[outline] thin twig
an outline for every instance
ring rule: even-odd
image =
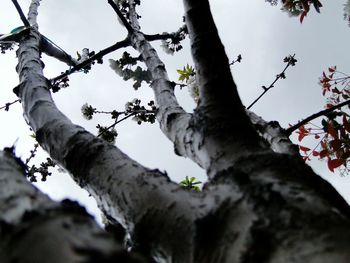
[[[99,137],[107,131],[113,128],[118,124],[123,121],[131,117],[143,112],[144,113],[155,113],[155,111],[151,110],[138,110],[140,111],[135,111],[127,115],[121,119],[120,120],[116,120],[113,124],[107,127],[107,128],[97,135],[97,137]],[[125,114],[125,112],[121,112],[120,114]]]
[[[264,85],[263,88],[264,89],[260,96],[251,103],[247,108],[248,109],[249,109],[261,99],[269,90],[273,88],[275,83],[283,76],[285,76],[285,72],[292,63],[288,62],[287,64],[281,73],[277,75],[275,79],[270,85],[270,86],[266,88]],[[292,57],[294,60],[295,54]]]
[[[327,109],[323,110],[308,117],[296,124],[292,126],[285,130],[286,135],[289,136],[290,136],[291,133],[298,129],[305,124],[321,116],[327,115],[335,110],[347,105],[350,105],[350,100],[348,100],[344,102]]]
[[[163,33],[161,34],[155,34],[151,35],[147,34],[144,34],[144,36],[147,41],[164,40],[170,39],[174,37],[174,33]]]
[[[130,41],[127,37],[125,40],[118,42],[113,45],[106,48],[97,53],[86,60],[78,64],[60,75],[55,77],[56,78],[51,79],[51,82],[54,83],[64,78],[77,71],[78,71],[91,64],[93,61],[101,59],[104,56],[112,52],[121,48],[126,47],[130,45]]]
[[[230,63],[228,64],[231,66],[238,62],[239,63],[241,63],[242,59],[242,58],[241,54],[239,54],[236,59],[237,60],[234,60]]]
[[[118,16],[129,33],[135,32],[134,31],[134,30],[130,24],[126,19],[113,0],[108,0],[108,2],[112,7]]]
[[[139,112],[135,112],[131,113],[123,118],[114,122],[113,124],[108,127],[96,136],[99,137],[107,131],[113,128],[119,123],[131,117],[132,116],[136,115]]]
[[[7,111],[8,111],[10,106],[13,104],[18,103],[16,102],[20,102],[20,99],[18,99],[14,101],[9,103],[6,103],[4,106],[0,107],[0,110],[5,109]]]
[[[30,24],[23,12],[20,6],[17,1],[18,0],[12,0],[12,1],[16,8],[18,13],[19,13],[21,19],[23,23],[26,27],[30,27]]]
[[[33,148],[30,152],[30,156],[26,159],[25,164],[27,167],[28,168],[29,168],[28,165],[30,161],[34,158],[37,152],[39,145],[38,143],[35,143]]]

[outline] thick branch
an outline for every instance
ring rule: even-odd
[[[98,60],[102,58],[106,55],[119,49],[130,45],[130,42],[128,38],[124,40],[116,43],[100,51],[86,60],[76,65],[70,69],[63,73],[51,79],[51,82],[54,83],[62,79],[63,79],[71,74],[80,70],[88,66],[94,61]]]
[[[325,116],[330,113],[344,106],[349,105],[350,105],[350,100],[348,100],[346,101],[341,103],[327,109],[321,111],[317,113],[313,114],[301,121],[285,130],[286,135],[290,136],[294,131],[298,129],[302,126],[315,119],[321,116]]]
[[[0,151],[0,258],[0,262],[28,262],[45,263],[50,257],[52,262],[64,262],[68,263],[79,262],[116,262],[121,260],[125,262],[145,262],[127,253],[120,244],[116,243],[113,238],[100,228],[91,216],[87,214],[85,210],[76,203],[67,200],[60,203],[56,203],[43,194],[26,180],[21,161],[17,159],[8,151]]]
[[[229,62],[225,52],[224,47],[219,37],[210,9],[208,0],[201,1],[195,0],[184,0],[186,21],[191,41],[191,49],[193,58],[197,72],[196,76],[198,81],[200,92],[200,105],[206,107],[210,107],[215,109],[216,113],[207,112],[210,114],[226,115],[228,111],[235,112],[235,118],[239,118],[246,119],[242,104],[237,93],[237,88],[233,80],[230,69]]]
[[[185,112],[176,99],[174,91],[174,84],[170,81],[164,64],[160,59],[157,52],[147,40],[145,35],[140,32],[134,32],[131,36],[132,45],[141,55],[148,69],[152,76],[152,85],[158,109],[157,116],[162,131],[174,144],[175,152],[180,155],[191,159],[202,167],[206,168],[205,160],[201,159],[198,155],[199,141],[200,143],[199,134],[193,129],[192,122],[192,115]],[[135,9],[134,1],[130,1],[130,19],[131,23],[134,28],[140,28]]]
[[[174,35],[174,33],[163,33],[161,34],[154,34],[150,35],[148,34],[144,34],[144,36],[147,41],[164,40],[171,39]]]
[[[199,105],[195,112],[195,126],[199,127],[202,138],[199,143],[201,150],[201,156],[207,159],[208,172],[213,176],[217,172],[230,166],[242,155],[248,154],[251,151],[258,151],[264,146],[246,114],[238,94],[237,89],[231,74],[229,62],[222,43],[219,37],[210,9],[208,0],[201,1],[197,0],[184,0],[186,21],[187,27],[190,35],[192,56],[196,67],[196,75],[198,80],[199,90]]]
[[[12,1],[16,8],[24,25],[27,27],[30,27],[30,23],[29,22],[25,16],[17,0],[12,0]]]
[[[118,7],[113,0],[108,0],[108,2],[116,13],[129,33],[131,33],[135,30],[132,27],[121,12]]]
[[[291,155],[297,158],[300,158],[299,149],[296,145],[292,143],[285,132],[281,127],[278,122],[275,121],[267,122],[252,112],[247,110],[247,113],[254,126],[258,132],[260,136],[266,140],[270,146],[270,147],[274,152],[279,153]]]
[[[21,43],[18,53],[19,62],[17,67],[19,72],[21,85],[19,92],[23,107],[26,120],[36,134],[36,138],[43,148],[49,153],[52,158],[58,162],[70,172],[74,180],[91,193],[95,198],[101,209],[106,213],[108,217],[120,222],[134,239],[146,240],[148,244],[155,244],[170,255],[175,248],[177,254],[181,254],[187,247],[191,247],[191,234],[186,239],[186,234],[194,230],[191,223],[197,215],[199,209],[197,205],[199,197],[196,193],[191,193],[180,188],[177,184],[171,183],[166,174],[146,168],[130,158],[114,146],[92,135],[80,127],[75,125],[57,109],[50,95],[48,80],[43,77],[39,46],[40,35],[36,30],[32,30],[28,38]],[[177,237],[170,233],[168,229],[177,229]],[[184,260],[178,262],[188,262],[189,254],[184,254]]]
[[[41,45],[40,47],[43,52],[49,56],[51,56],[65,63],[69,66],[74,66],[77,64],[76,63],[71,56],[52,42],[47,38],[45,36],[41,35]]]

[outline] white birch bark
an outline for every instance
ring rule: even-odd
[[[28,263],[44,263],[49,261],[53,263],[102,262],[109,262],[121,260],[125,262],[141,263],[145,261],[138,257],[130,254],[98,225],[91,216],[77,203],[66,200],[58,203],[51,200],[27,181],[25,177],[23,163],[9,152],[4,151],[0,153],[0,262],[5,263],[15,262]]]
[[[114,146],[92,135],[80,127],[75,125],[57,109],[50,94],[48,80],[43,76],[40,58],[40,34],[37,30],[33,29],[27,38],[22,42],[18,51],[19,62],[17,67],[21,84],[18,92],[23,106],[25,118],[35,133],[38,141],[54,160],[58,162],[70,172],[74,180],[81,186],[88,190],[96,199],[100,207],[110,219],[117,221],[122,224],[133,238],[134,246],[143,251],[146,242],[148,250],[170,258],[175,254],[185,262],[189,256],[191,241],[186,239],[186,234],[194,230],[192,224],[198,213],[196,209],[200,205],[201,195],[183,190],[178,185],[171,182],[166,175],[158,171],[145,168],[127,156]],[[33,1],[29,15],[29,21],[35,26],[38,5],[39,1]]]
[[[19,60],[18,68],[21,84],[19,92],[27,122],[37,134],[38,141],[49,154],[66,168],[77,182],[91,193],[110,220],[121,223],[129,233],[133,248],[147,257],[153,257],[159,262],[228,262],[241,263],[266,262],[348,262],[350,255],[348,248],[350,240],[350,208],[336,191],[302,162],[289,142],[284,140],[282,131],[251,114],[249,119],[240,101],[229,67],[227,58],[210,13],[208,0],[184,0],[186,19],[190,34],[192,52],[198,73],[200,89],[200,105],[192,115],[185,112],[178,104],[163,64],[140,30],[135,13],[136,1],[129,0],[131,28],[129,35],[132,44],[141,54],[154,79],[152,85],[159,108],[158,119],[164,133],[173,141],[178,153],[191,159],[207,170],[209,181],[202,192],[186,191],[170,181],[165,174],[155,170],[150,170],[131,159],[117,148],[99,139],[72,123],[56,108],[49,92],[48,81],[43,77],[39,43],[40,35],[35,29],[22,43],[18,52]],[[29,17],[31,24],[36,25],[37,1],[33,0]],[[251,121],[260,127],[260,136]]]

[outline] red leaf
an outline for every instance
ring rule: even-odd
[[[328,132],[333,138],[337,139],[338,137],[338,132],[334,129],[333,125],[328,125],[328,129],[327,127]]]
[[[299,142],[303,140],[302,139],[307,135],[304,133],[300,133],[298,137]]]
[[[302,23],[304,19],[307,15],[307,12],[305,11],[301,13],[300,18],[300,23]]]
[[[306,136],[310,133],[304,128],[306,127],[302,126],[301,126],[296,133],[299,134],[298,138],[299,142]]]
[[[333,67],[330,67],[328,68],[329,72],[335,72],[336,67],[332,68]]]
[[[338,87],[334,87],[332,90],[333,93],[340,94],[341,92],[336,88]]]
[[[308,151],[310,151],[310,148],[309,148],[302,146],[299,145],[300,150],[306,153]]]
[[[341,148],[342,144],[341,140],[336,139],[329,142],[330,145],[333,149],[335,151],[339,150]]]
[[[322,150],[320,153],[320,157],[321,159],[327,156],[328,156],[328,151],[326,150]]]
[[[314,150],[313,153],[312,151],[313,156],[320,156],[320,152]]]
[[[342,159],[332,159],[334,160],[329,159],[327,165],[328,163],[328,167],[331,172],[334,172],[334,169],[342,165],[343,163],[344,165],[344,160]]]

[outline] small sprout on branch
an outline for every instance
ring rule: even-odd
[[[295,65],[297,61],[295,58],[295,53],[294,55],[290,55],[284,58],[283,62],[287,64],[281,73],[277,74],[275,80],[267,87],[262,85],[263,91],[247,108],[248,109],[249,109],[259,101],[269,90],[273,88],[276,82],[280,79],[285,79],[286,77],[285,73],[289,66],[295,66]]]
[[[276,78],[286,79],[286,76],[284,72],[281,73],[276,75]]]
[[[33,148],[30,152],[30,155],[26,160],[24,164],[25,165],[26,177],[32,182],[37,182],[37,174],[41,174],[41,181],[46,181],[47,177],[51,175],[52,173],[48,171],[50,167],[55,168],[56,164],[51,158],[47,158],[46,161],[41,163],[39,167],[35,165],[29,166],[30,161],[34,159],[36,157],[37,151],[39,147],[39,145],[36,141]],[[29,135],[36,140],[36,136],[34,132],[33,134]]]
[[[16,43],[14,42],[0,42],[0,50],[1,54],[5,54],[7,50],[8,51],[12,51],[13,50]]]
[[[88,48],[84,48],[81,53],[77,52],[77,59],[76,63],[82,63],[85,61],[86,61],[95,55],[95,51],[91,51],[91,53]],[[85,66],[82,70],[83,72],[87,74],[91,69],[91,65],[94,65],[95,63],[95,61],[90,61],[92,62],[91,63]],[[102,58],[100,58],[96,60],[96,61],[98,64],[102,64],[103,62]]]
[[[182,70],[177,70],[177,71],[179,75],[179,80],[186,83],[185,85],[187,86],[191,97],[193,98],[196,103],[198,103],[199,99],[199,88],[197,84],[196,78],[196,74],[195,69],[187,64]]]
[[[191,66],[187,64],[182,70],[178,69],[177,72],[179,75],[179,81],[188,81],[191,76],[195,76],[196,72],[195,74],[195,69]]]
[[[18,102],[20,102],[20,100],[18,99],[16,100],[15,101],[6,103],[4,106],[0,107],[0,110],[4,109],[5,111],[9,111],[10,106]]]
[[[241,63],[242,59],[242,58],[241,54],[239,54],[236,59],[237,60],[233,60],[229,65],[233,65],[238,62],[239,63]]]
[[[84,118],[88,120],[91,120],[93,118],[93,114],[96,113],[96,108],[94,108],[90,105],[86,103],[81,107],[81,111],[82,113]]]
[[[118,135],[117,131],[113,128],[102,126],[98,124],[96,127],[98,130],[98,137],[102,137],[101,138],[109,143],[114,144],[117,136],[119,136]]]
[[[293,55],[288,55],[290,56],[285,57],[283,61],[285,63],[287,63],[291,65],[291,66],[295,66],[295,65],[297,61],[295,58],[295,55],[291,56]]]
[[[33,165],[27,169],[27,176],[31,182],[37,182],[37,179],[35,174],[38,173],[42,175],[41,181],[46,181],[48,176],[52,176],[52,172],[49,172],[49,168],[52,167],[52,168],[56,166],[56,164],[52,159],[48,158],[47,157],[46,162],[42,162],[39,167],[37,167],[34,165]]]
[[[152,124],[155,123],[156,117],[156,111],[157,109],[155,105],[154,101],[150,101],[147,105],[151,108],[150,109],[146,109],[146,107],[141,105],[141,100],[139,99],[134,99],[133,101],[129,102],[126,103],[125,108],[125,114],[133,115],[133,116],[132,120],[136,121],[139,125],[143,122],[148,122]]]
[[[59,91],[60,89],[69,87],[69,80],[68,76],[65,77],[55,82],[51,85],[52,92],[55,93]]]
[[[194,177],[192,177],[189,179],[187,175],[185,178],[185,179],[180,182],[180,186],[186,189],[197,191],[201,191],[199,187],[197,185],[201,184],[203,182],[199,181],[196,181],[198,180]]]
[[[118,111],[114,110],[111,112],[111,118],[117,120],[119,119],[117,118],[121,115],[120,114]]]

